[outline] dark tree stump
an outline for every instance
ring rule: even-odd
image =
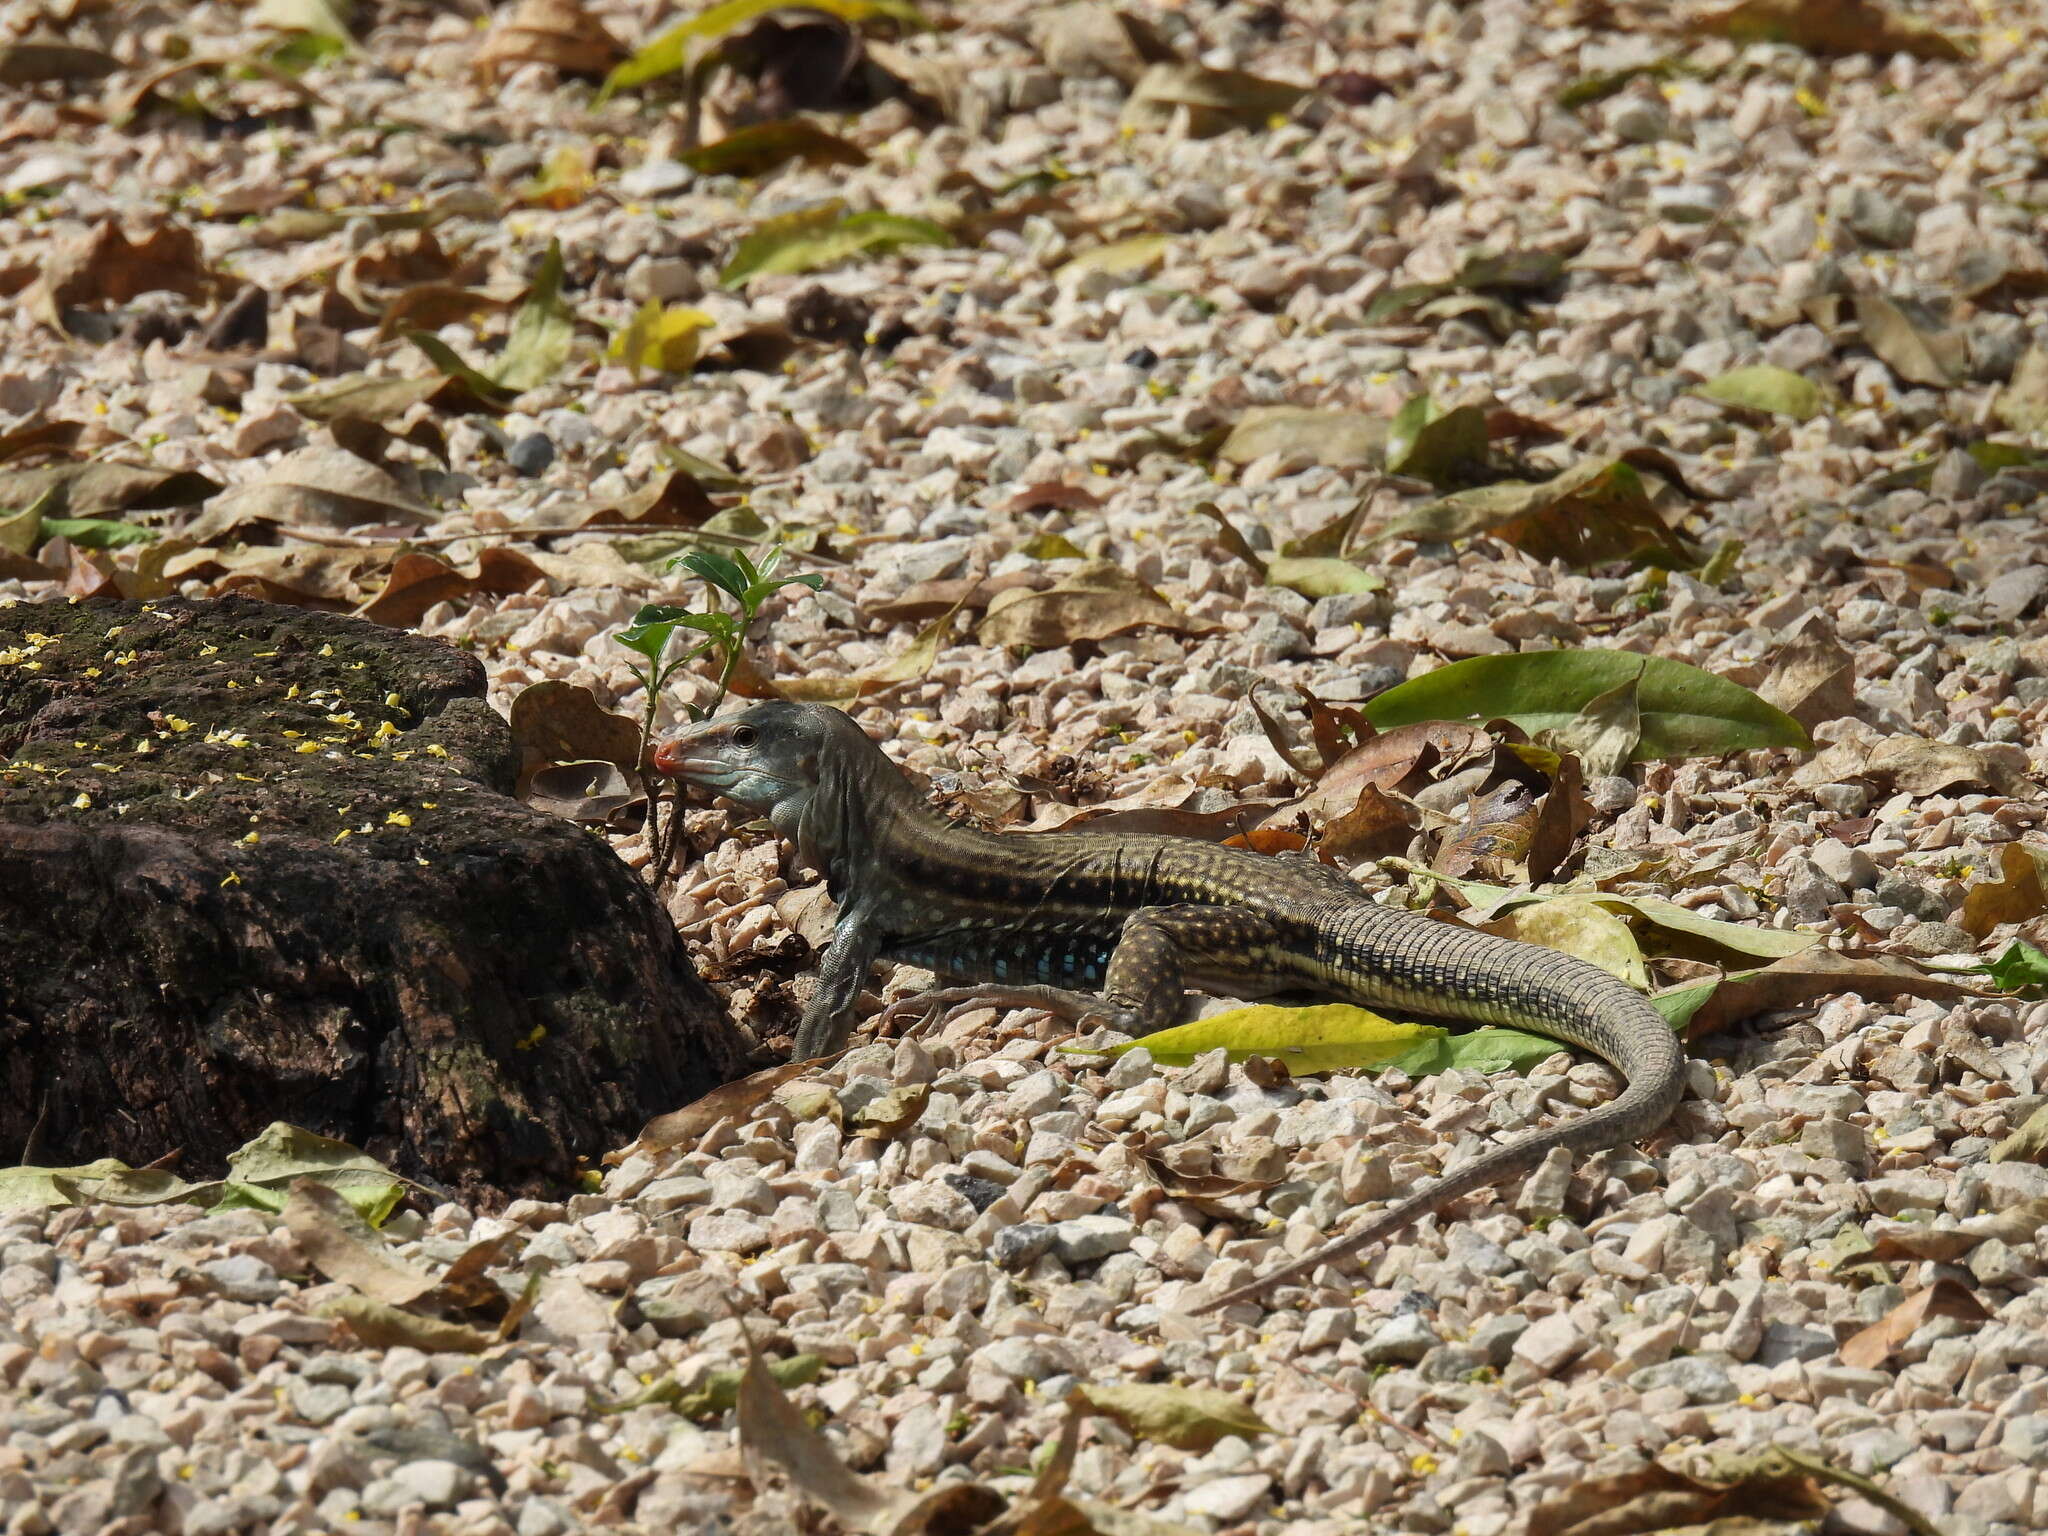
[[[740,1071],[743,1046],[650,893],[598,837],[510,799],[517,759],[506,725],[485,702],[482,666],[448,645],[352,619],[234,599],[22,604],[0,609],[0,1158],[63,1164],[110,1155],[140,1165],[182,1148],[181,1171],[201,1176],[267,1123],[280,1119],[358,1144],[403,1172],[478,1197],[565,1193],[579,1166]]]

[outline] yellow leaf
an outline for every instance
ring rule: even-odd
[[[643,368],[678,373],[690,370],[699,356],[704,331],[715,323],[712,316],[698,309],[681,304],[663,307],[658,300],[649,299],[613,338],[607,350],[608,357],[625,363],[637,377]]]

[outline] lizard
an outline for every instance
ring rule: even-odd
[[[1684,1092],[1684,1056],[1672,1027],[1634,988],[1580,958],[1379,904],[1346,875],[1311,858],[1271,856],[1177,836],[1101,833],[996,834],[942,818],[850,716],[825,706],[772,701],[697,724],[653,750],[655,770],[764,816],[804,863],[823,873],[839,912],[814,995],[800,1019],[792,1060],[826,1057],[846,1044],[872,963],[884,957],[982,984],[924,993],[921,1006],[979,1002],[1048,1009],[1072,1020],[1094,1016],[1139,1037],[1177,1023],[1188,985],[1235,996],[1305,991],[1368,1006],[1531,1029],[1602,1057],[1626,1079],[1619,1096],[1573,1119],[1488,1149],[1311,1252],[1195,1309],[1204,1312],[1239,1303],[1380,1241],[1465,1194],[1530,1171],[1556,1147],[1583,1154],[1639,1139],[1663,1125]]]

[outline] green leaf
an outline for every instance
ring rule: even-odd
[[[1811,741],[1796,721],[1738,684],[1671,659],[1615,650],[1560,650],[1479,657],[1457,662],[1393,687],[1362,706],[1367,719],[1381,731],[1419,722],[1507,719],[1530,734],[1567,725],[1591,702],[1641,672],[1636,686],[1642,733],[1631,761],[1718,755],[1736,751],[1778,747],[1808,749]]]
[[[1713,995],[1726,977],[1716,976],[1670,988],[1649,997],[1648,1002],[1661,1013],[1676,1031],[1683,1031],[1692,1018]],[[1754,970],[1738,973],[1744,977],[1755,974]]]
[[[1430,1072],[1457,1069],[1490,1072],[1508,1070],[1522,1073],[1566,1049],[1560,1042],[1540,1035],[1502,1027],[1489,1027],[1452,1035],[1440,1044],[1440,1063],[1425,1069]]]
[[[1595,103],[1621,90],[1632,80],[1641,75],[1667,79],[1674,71],[1674,62],[1668,58],[1580,76],[1558,92],[1555,98],[1558,105],[1570,110]]]
[[[1443,1027],[1393,1021],[1354,1005],[1328,1004],[1297,1008],[1262,1004],[1231,1010],[1145,1037],[1140,1043],[1163,1065],[1185,1065],[1207,1051],[1224,1047],[1234,1062],[1256,1056],[1280,1059],[1295,1077],[1350,1070],[1379,1071],[1394,1068],[1419,1077],[1456,1067],[1478,1070],[1522,1069],[1563,1049],[1557,1042],[1516,1030],[1487,1028],[1455,1035]],[[1124,1045],[1111,1052],[1119,1056],[1133,1045]]]
[[[857,167],[868,164],[868,155],[856,145],[802,118],[756,124],[733,132],[713,143],[681,152],[676,158],[703,175],[760,176],[795,158],[814,165],[830,164]]]
[[[574,329],[573,315],[560,296],[564,267],[559,240],[551,240],[527,299],[513,319],[510,333],[494,377],[503,388],[520,393],[555,379],[568,360]]]
[[[1473,404],[1440,414],[1429,396],[1421,394],[1406,401],[1389,427],[1385,452],[1388,472],[1415,476],[1441,488],[1471,483],[1475,471],[1483,470],[1489,458],[1489,442],[1485,412]]]
[[[777,590],[790,586],[802,586],[813,591],[821,590],[823,583],[823,576],[814,572],[776,577],[771,579],[757,581],[749,588],[742,599],[749,614],[758,609],[765,600]]]
[[[1803,422],[1821,413],[1825,404],[1820,387],[1800,374],[1770,365],[1752,365],[1727,372],[1699,387],[1696,393],[1716,402],[1781,415]]]
[[[1096,246],[1064,262],[1054,274],[1057,281],[1067,283],[1096,270],[1118,276],[1147,273],[1158,266],[1174,242],[1174,235],[1154,233],[1138,235]]]
[[[1087,554],[1064,535],[1057,533],[1042,533],[1018,545],[1018,551],[1032,560],[1085,559]]]
[[[406,339],[421,350],[441,373],[465,386],[486,406],[499,410],[508,404],[516,392],[467,363],[444,342],[429,332],[409,328],[404,333]],[[414,387],[414,381],[392,381],[395,386]]]
[[[1093,1412],[1113,1420],[1132,1436],[1199,1453],[1207,1452],[1226,1436],[1250,1437],[1275,1432],[1243,1398],[1219,1389],[1150,1384],[1086,1384],[1077,1387],[1071,1397]]]
[[[719,277],[723,287],[738,287],[756,275],[805,273],[830,266],[858,255],[885,253],[909,245],[953,246],[953,237],[945,228],[928,220],[878,211],[848,214],[842,201],[835,199],[761,221],[739,244]]]
[[[1768,928],[1708,918],[1664,898],[1601,893],[1592,898],[1610,909],[1626,909],[1663,930],[1693,937],[1734,953],[1773,960],[1800,953],[1821,942],[1816,933]]]
[[[1384,578],[1347,560],[1331,557],[1303,556],[1278,556],[1266,562],[1265,577],[1268,584],[1291,590],[1311,599],[1379,590],[1386,586]]]
[[[666,30],[609,73],[594,102],[600,106],[615,94],[685,68],[698,44],[707,44],[769,12],[787,5],[788,0],[730,0]],[[822,11],[856,24],[877,16],[887,16],[920,28],[929,25],[906,0],[805,0],[805,8]]]
[[[304,1177],[338,1192],[371,1226],[382,1226],[404,1192],[403,1184],[379,1163],[352,1145],[276,1121],[228,1158],[228,1193],[214,1209],[253,1203],[266,1210],[282,1211],[291,1181]]]
[[[89,518],[46,518],[42,520],[41,538],[62,537],[78,547],[103,550],[152,543],[160,537],[158,531],[118,520]]]
[[[2014,940],[2001,954],[1982,968],[2003,991],[2016,991],[2030,987],[2048,986],[2048,953],[2023,940]]]
[[[678,623],[690,614],[690,610],[672,605],[644,605],[636,614],[631,624],[614,637],[616,642],[645,656],[651,661],[658,663]]]
[[[34,1210],[68,1206],[78,1203],[77,1194],[80,1186],[91,1186],[117,1175],[133,1171],[119,1159],[105,1158],[89,1164],[66,1167],[10,1166],[0,1168],[0,1210]]]
[[[714,551],[700,550],[679,555],[674,564],[690,571],[741,603],[759,575],[743,554],[729,555]]]

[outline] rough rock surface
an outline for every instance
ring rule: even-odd
[[[367,1147],[410,1175],[482,1196],[550,1188],[649,1118],[701,1094],[737,1067],[739,1047],[655,902],[601,841],[508,798],[516,762],[504,722],[484,704],[482,667],[451,647],[366,623],[232,598],[214,602],[21,604],[0,610],[0,651],[27,653],[0,673],[0,1078],[0,1143],[13,1159],[54,1163],[112,1155],[140,1165],[182,1148],[189,1167],[210,1163],[278,1118]]]

